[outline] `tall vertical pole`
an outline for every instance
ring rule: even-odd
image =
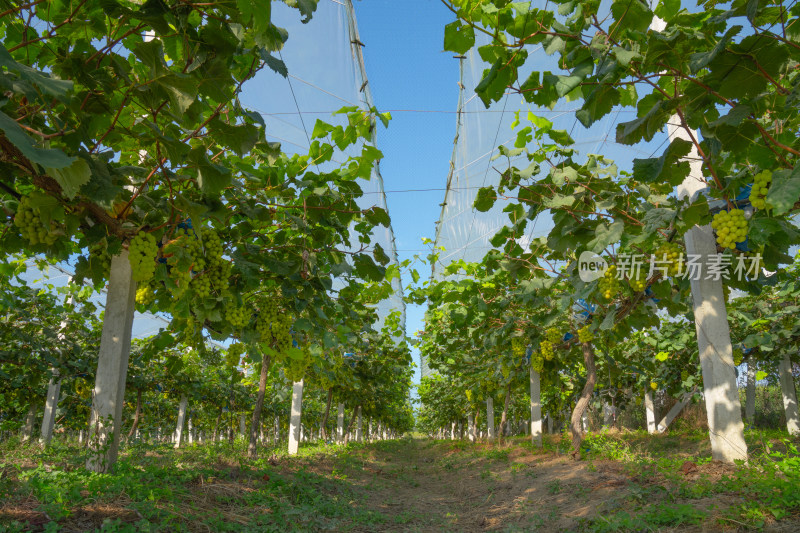
[[[746,400],[745,413],[745,418],[748,424],[753,425],[755,412],[756,370],[752,355],[747,362]]]
[[[791,436],[800,435],[800,416],[798,413],[798,406],[794,380],[791,369],[791,360],[787,354],[782,360],[779,367],[779,376],[787,424],[787,430]]]
[[[180,447],[182,439],[187,407],[188,403],[188,397],[186,394],[182,394],[179,405],[176,430],[175,433],[175,439],[174,448],[178,449]]]
[[[31,401],[26,418],[25,424],[23,428],[22,439],[23,442],[27,442],[32,438],[35,422],[36,417],[37,407],[34,401]]]
[[[494,409],[493,398],[490,396],[487,400],[487,419],[488,437],[490,440],[494,440],[496,436],[495,431]]]
[[[342,444],[344,441],[344,425],[345,407],[344,403],[338,403],[337,424],[337,443]]]
[[[106,301],[104,320],[100,343],[96,376],[89,427],[89,440],[90,454],[85,465],[88,470],[98,472],[109,472],[117,459],[129,355],[131,344],[131,332],[134,314],[136,283],[133,279],[127,249],[123,249],[120,254],[112,257]]]
[[[717,254],[716,240],[710,225],[695,226],[686,232],[685,241],[687,255],[697,258],[702,268],[700,275],[690,280],[697,336],[712,454],[713,459],[731,463],[736,460],[747,460],[747,446],[744,439],[744,428],[734,366],[729,326],[721,279],[706,279],[707,265],[711,264],[711,257]],[[678,114],[672,116],[668,124],[669,140],[682,139],[693,144],[686,159],[690,166],[690,174],[677,188],[678,199],[693,199],[709,185],[703,175],[702,162],[692,138]],[[661,32],[666,26],[666,22],[655,16],[650,27]]]
[[[358,406],[357,422],[356,431],[356,441],[360,443],[362,440],[362,407]]]
[[[647,429],[648,433],[652,434],[656,432],[656,425],[654,404],[651,390],[646,387],[644,397],[644,403],[646,414]]]
[[[530,415],[531,419],[530,426],[530,433],[533,445],[538,447],[542,447],[542,419],[540,397],[540,374],[531,367],[530,370]]]
[[[55,422],[55,416],[60,396],[61,380],[58,367],[51,367],[51,373],[43,416],[40,439],[40,443],[45,447],[49,446],[53,434]],[[64,331],[68,324],[65,317],[60,324],[60,331],[58,335],[59,342],[65,338]],[[74,297],[70,296],[67,301],[68,307],[74,303]],[[69,279],[71,284],[72,278]]]
[[[49,446],[53,435],[55,420],[55,415],[60,396],[61,380],[58,368],[53,367],[51,370],[52,375],[49,381],[48,388],[44,410],[40,437],[39,442],[45,447]]]
[[[288,452],[291,456],[297,454],[299,448],[302,404],[303,380],[293,383],[292,401],[291,408],[289,435]]]
[[[468,415],[467,423],[468,425],[468,436],[469,442],[475,443],[476,439],[476,430],[474,416],[471,412]]]

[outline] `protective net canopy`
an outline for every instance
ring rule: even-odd
[[[313,17],[306,25],[299,20],[296,11],[280,3],[274,4],[272,16],[275,24],[288,30],[289,38],[279,56],[289,70],[286,77],[269,69],[264,69],[245,86],[241,99],[245,107],[259,113],[264,121],[268,141],[280,142],[282,150],[287,153],[307,153],[312,140],[312,135],[317,119],[334,126],[347,124],[347,115],[333,113],[345,107],[369,110],[374,106],[365,69],[361,43],[352,2],[348,0],[322,0]],[[383,182],[377,161],[369,180],[360,179],[356,182],[364,193],[356,202],[361,209],[379,208],[388,211]],[[372,252],[377,244],[390,259],[389,264],[398,267],[395,239],[392,227],[377,226],[365,252]],[[392,279],[393,294],[378,305],[379,327],[389,314],[396,311],[401,314],[401,324],[405,324],[405,308],[399,276]],[[331,162],[316,166],[310,170],[318,172],[347,163],[346,157],[362,152],[363,142],[350,147],[335,156]],[[379,124],[373,124],[371,144],[377,147],[377,135]],[[359,250],[358,243],[351,243],[351,251]]]
[[[631,171],[634,159],[652,157],[661,151],[669,139],[666,131],[658,133],[648,142],[630,146],[615,142],[617,124],[635,119],[635,107],[615,106],[612,111],[586,129],[574,115],[581,103],[561,99],[552,110],[526,102],[522,95],[509,91],[498,101],[487,107],[475,91],[489,67],[477,51],[480,46],[490,44],[489,36],[477,33],[475,46],[460,59],[460,89],[454,145],[441,214],[436,224],[435,246],[444,248],[432,269],[432,279],[442,279],[444,268],[454,261],[480,262],[493,247],[490,241],[499,230],[510,223],[509,213],[503,211],[514,200],[500,196],[491,209],[482,213],[473,207],[479,188],[498,186],[503,172],[512,166],[524,170],[531,164],[524,154],[513,155],[519,127],[532,124],[526,121],[529,113],[552,123],[552,130],[564,130],[575,142],[571,145],[578,153],[572,159],[583,162],[591,154],[598,154],[614,161],[620,170]],[[531,64],[536,63],[536,71],[558,71],[557,56],[548,56],[541,45],[525,45],[530,57],[526,64],[528,70],[520,69],[519,80],[525,80],[531,73]],[[550,216],[541,215],[528,224],[525,234],[516,238],[519,245],[527,249],[533,239],[547,235],[553,226]],[[545,177],[551,169],[542,163],[539,177]],[[422,376],[430,371],[422,361]],[[507,155],[502,155],[498,147],[508,149]],[[517,118],[521,124],[517,129],[513,127]]]
[[[239,98],[245,108],[257,112],[263,118],[266,137],[269,142],[279,142],[284,153],[308,153],[314,126],[318,118],[331,125],[347,125],[347,114],[333,114],[345,107],[371,110],[373,104],[365,69],[353,6],[349,0],[322,0],[309,23],[303,23],[295,10],[281,3],[273,3],[272,19],[276,25],[287,30],[289,38],[277,57],[286,65],[286,76],[266,67],[244,86]],[[30,260],[23,280],[30,286],[39,288],[64,286],[68,282],[75,270],[69,263],[61,263],[43,271]],[[376,162],[369,180],[361,179],[357,181],[364,195],[357,199],[360,208],[367,209],[375,206],[388,212],[382,177]],[[399,276],[392,278],[393,294],[377,305],[378,328],[389,314],[396,311],[401,314],[401,324],[405,324],[405,309],[400,281]],[[169,316],[136,312],[131,336],[138,338],[148,337],[169,324]],[[377,227],[365,252],[371,252],[377,244],[389,258],[389,265],[398,266],[393,228],[389,225]],[[364,142],[337,153],[332,161],[312,167],[308,170],[321,173],[347,163],[347,157],[360,154]],[[105,302],[105,291],[91,298],[101,309]],[[377,146],[377,124],[372,130],[372,145]],[[359,250],[359,243],[351,243],[351,251]]]

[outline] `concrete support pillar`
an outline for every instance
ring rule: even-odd
[[[193,425],[192,419],[191,416],[188,420],[187,424],[188,428],[188,440],[189,444],[193,444],[195,439],[195,433]]]
[[[696,390],[696,386],[691,392],[685,393],[681,399],[673,406],[664,418],[658,423],[656,428],[658,432],[664,433],[671,423],[677,416],[690,402]]]
[[[468,428],[468,437],[469,441],[474,443],[476,440],[476,430],[474,416],[471,412],[468,416],[468,422],[467,420]]]
[[[44,411],[39,442],[45,447],[49,445],[52,438],[54,428],[56,411],[60,396],[61,380],[58,369],[51,368],[52,376],[49,382]]]
[[[51,376],[48,387],[39,442],[45,447],[49,446],[51,441],[54,429],[56,411],[60,396],[61,380],[58,368],[53,367],[51,370]],[[64,340],[65,336],[65,330],[68,324],[65,318],[60,324],[60,331],[58,335],[59,341]],[[68,307],[74,303],[74,299],[71,295],[67,301]],[[69,279],[71,284],[72,278]]]
[[[288,452],[291,456],[297,454],[299,447],[301,420],[303,385],[302,380],[293,384],[292,400],[290,418],[289,437]]]
[[[359,405],[357,414],[356,431],[356,441],[360,443],[362,440],[362,407]]]
[[[122,252],[111,260],[110,273],[106,300],[104,320],[99,350],[95,387],[93,393],[89,429],[90,454],[86,464],[88,470],[98,472],[109,472],[116,461],[118,451],[128,363],[131,341],[131,331],[134,315],[136,284],[133,280],[127,249],[123,248]]]
[[[747,460],[747,446],[744,439],[742,416],[732,351],[722,279],[707,279],[708,266],[717,254],[717,243],[710,225],[694,226],[685,233],[685,243],[688,256],[698,258],[702,271],[700,276],[693,275],[690,281],[701,368],[703,377],[704,393],[713,459],[731,463],[735,460]],[[694,198],[713,181],[710,177],[707,181],[703,175],[702,160],[693,144],[687,159],[691,172],[677,188],[678,199]],[[693,143],[693,137],[683,126],[681,117],[676,114],[671,117],[668,127],[670,141],[680,139]],[[658,30],[665,28],[664,21],[656,17],[651,25]]]
[[[240,414],[239,417],[239,433],[243,438],[247,438],[246,427],[246,415],[244,414]]]
[[[337,443],[342,444],[344,441],[344,425],[345,407],[343,403],[338,403],[337,424],[337,431],[336,435],[337,439]]]
[[[30,403],[26,417],[24,427],[23,425],[22,440],[23,442],[27,442],[31,440],[33,433],[35,423],[37,408],[36,404],[33,402]]]
[[[735,460],[747,460],[747,448],[743,433],[744,429],[734,367],[727,313],[720,280],[692,279],[691,283],[694,312],[704,387],[704,392],[713,459],[731,463]],[[716,242],[711,227],[707,226],[691,228],[686,235],[687,254],[701,256],[701,265],[709,265],[711,255],[716,255]]]
[[[493,402],[493,398],[489,397],[486,402],[487,404],[487,420],[488,434],[488,438],[492,440],[496,438],[495,431],[494,408]]]
[[[791,369],[791,361],[788,355],[782,359],[779,368],[779,374],[788,432],[793,436],[800,435],[800,416],[798,413],[798,407],[797,398],[794,381]]]
[[[179,448],[182,440],[187,407],[188,403],[188,397],[185,393],[181,397],[179,405],[176,429],[174,435],[174,446],[176,449]]]
[[[542,447],[542,420],[540,396],[540,374],[531,367],[529,373],[530,385],[530,433],[533,446]]]
[[[646,388],[644,396],[644,403],[646,414],[647,431],[651,434],[655,433],[656,429],[655,410],[652,396],[652,392],[650,388]]]
[[[456,429],[457,425],[455,421],[454,421],[452,422],[451,423],[451,429],[450,434],[451,440],[456,440]]]
[[[748,424],[752,426],[754,423],[755,407],[756,379],[755,379],[757,370],[751,357],[747,362],[746,400],[745,413],[745,418]]]
[[[277,446],[280,440],[280,432],[279,417],[275,415],[273,422],[273,432],[274,444]]]

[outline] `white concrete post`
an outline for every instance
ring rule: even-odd
[[[744,439],[744,428],[734,366],[729,326],[721,279],[707,279],[707,267],[717,252],[716,240],[710,225],[694,226],[685,235],[686,255],[698,258],[702,269],[699,279],[690,279],[701,367],[703,376],[704,392],[713,459],[731,463],[735,460],[747,460],[747,446]],[[694,145],[686,158],[690,166],[690,173],[677,189],[678,199],[693,198],[709,185],[703,176],[702,161]],[[692,138],[683,126],[677,113],[669,119],[668,130],[670,141],[678,138],[692,142]],[[655,16],[650,27],[661,32],[666,26],[666,22]]]
[[[488,439],[495,439],[495,427],[493,398],[489,397],[486,402],[487,404],[487,417]]]
[[[279,421],[279,417],[275,415],[273,423],[273,430],[274,444],[276,445],[278,444],[280,440]]]
[[[646,414],[647,431],[651,434],[656,432],[656,428],[655,413],[654,406],[651,389],[646,386],[645,390],[644,399],[644,403]]]
[[[692,391],[685,393],[679,402],[674,405],[667,414],[657,425],[657,431],[662,433],[666,431],[671,423],[677,416],[690,402],[696,390],[696,386]]]
[[[542,447],[542,419],[540,397],[540,374],[531,367],[529,372],[530,386],[530,433],[533,446]]]
[[[176,429],[174,435],[174,446],[176,449],[179,448],[182,440],[184,424],[186,416],[186,412],[188,403],[188,397],[186,394],[182,394],[180,401],[179,406]]]
[[[468,415],[468,437],[469,441],[474,443],[476,440],[476,430],[474,416],[471,412]]]
[[[360,443],[362,440],[362,407],[358,406],[356,433],[356,441]]]
[[[451,440],[456,440],[456,422],[452,421],[454,422],[451,422],[451,429],[450,434]]]
[[[344,441],[344,413],[345,407],[343,403],[338,403],[337,426],[337,443],[342,444]]]
[[[86,464],[88,470],[98,472],[110,472],[117,458],[129,354],[131,345],[131,332],[134,315],[136,284],[133,280],[127,249],[123,249],[120,254],[112,258],[106,300],[104,320],[100,343],[96,376],[89,427],[89,444],[91,452]]]
[[[753,425],[755,412],[756,374],[756,368],[753,359],[749,358],[747,362],[746,400],[745,413],[745,417],[749,425]]]
[[[188,428],[188,440],[189,444],[193,444],[195,439],[195,432],[192,420],[191,416],[190,418],[189,416],[187,424]]]
[[[791,360],[787,354],[782,360],[779,367],[779,374],[788,432],[791,436],[800,435],[800,416],[798,413],[798,405],[794,381],[791,369]]]
[[[52,368],[52,376],[49,381],[48,388],[44,410],[40,437],[39,441],[45,448],[49,445],[52,438],[55,421],[55,415],[60,396],[61,380],[58,369]]]
[[[288,452],[291,456],[297,454],[299,447],[301,420],[303,385],[302,380],[293,384],[292,400],[291,409],[290,420],[289,437]]]
[[[22,439],[23,442],[26,442],[30,440],[32,436],[35,423],[36,413],[36,406],[34,402],[31,402],[29,406],[28,412],[26,416],[25,424],[23,428]]]
[[[48,385],[48,389],[44,411],[39,442],[45,447],[49,445],[51,441],[54,429],[56,411],[60,396],[61,379],[58,368],[53,367],[51,370],[51,377]],[[66,318],[60,322],[60,331],[57,338],[61,341],[65,338],[64,331],[68,324]],[[74,297],[70,296],[67,301],[68,306],[74,304]],[[70,283],[72,282],[72,278],[70,278]]]
[[[245,438],[247,437],[246,430],[246,418],[245,414],[240,414],[239,417],[239,432],[241,436]]]

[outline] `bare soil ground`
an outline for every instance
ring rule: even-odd
[[[613,531],[718,532],[751,531],[800,532],[800,511],[796,507],[778,521],[768,515],[742,518],[741,508],[748,502],[744,485],[724,481],[736,478],[739,467],[690,459],[704,456],[697,446],[678,437],[641,441],[665,457],[666,461],[606,460],[597,455],[579,462],[558,451],[558,436],[548,436],[548,450],[535,449],[522,437],[498,444],[406,439],[343,447],[318,446],[305,449],[300,456],[269,458],[268,452],[252,463],[242,458],[243,448],[193,448],[175,451],[167,446],[124,457],[117,475],[103,478],[85,477],[81,460],[37,463],[27,460],[0,469],[0,501],[0,531],[106,531],[125,532],[148,531],[229,532],[239,531],[466,532],[608,532]]]

